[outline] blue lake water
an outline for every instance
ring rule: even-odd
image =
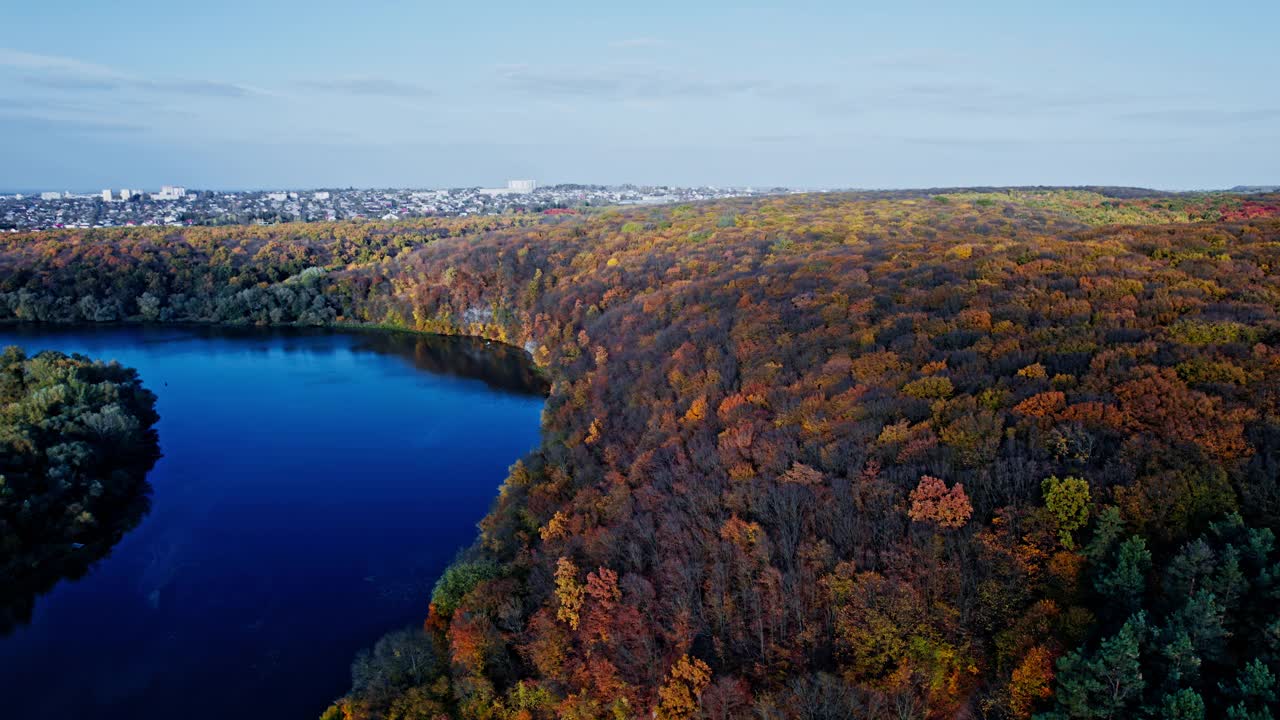
[[[388,630],[423,621],[432,583],[460,548],[470,544],[510,465],[536,445],[543,391],[522,352],[471,340],[375,334],[231,331],[202,328],[26,328],[0,326],[0,344],[83,353],[134,367],[158,397],[161,458],[151,472],[152,500],[149,515],[82,579],[64,580],[36,601],[31,621],[0,640],[0,693],[7,718],[313,718],[348,688],[350,659]]]

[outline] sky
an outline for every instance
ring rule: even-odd
[[[1120,1],[1027,2],[677,2],[401,2],[116,0],[108,2],[10,4],[0,24],[0,190],[82,190],[174,184],[207,189],[488,186],[527,176],[541,182],[879,188],[1030,184],[1103,184],[1192,189],[1280,183],[1280,2]]]

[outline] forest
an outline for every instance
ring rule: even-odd
[[[145,477],[159,456],[156,432],[155,395],[143,387],[134,370],[50,351],[29,357],[18,347],[8,347],[0,355],[0,573],[6,580],[0,591],[0,635],[29,620],[36,596],[48,590],[62,577],[79,577],[141,519],[147,510],[150,489]]]
[[[366,326],[481,337],[525,348],[550,380],[541,446],[513,466],[474,543],[438,581],[420,625],[388,635],[354,661],[352,690],[324,718],[893,718],[1269,718],[1279,709],[1280,637],[1280,474],[1280,195],[1176,195],[1092,188],[811,194],[691,205],[597,210],[587,215],[231,228],[147,229],[19,234],[0,237],[0,320],[71,322],[143,321]]]

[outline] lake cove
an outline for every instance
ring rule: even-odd
[[[229,330],[198,327],[133,327],[87,328],[0,326],[0,344],[81,353],[138,369],[144,385],[158,395],[160,458],[149,475],[152,506],[141,522],[80,580],[64,579],[35,600],[31,620],[0,639],[0,668],[7,711],[14,717],[172,718],[314,717],[350,686],[350,659],[390,629],[422,623],[434,581],[459,549],[471,542],[510,465],[536,445],[545,386],[521,350],[475,340],[376,333]]]

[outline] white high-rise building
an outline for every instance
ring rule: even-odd
[[[121,200],[126,201],[132,198],[135,193],[131,190],[123,187],[120,191]]]
[[[184,187],[164,185],[160,192],[152,195],[152,200],[167,201],[172,201],[180,199],[186,196],[187,192]]]
[[[113,195],[111,189],[104,189],[101,194],[103,202],[113,202]]]
[[[40,196],[41,200],[58,200],[63,198],[63,193],[59,192],[42,192]]]
[[[534,191],[537,187],[535,180],[523,179],[518,180],[509,180],[507,184],[507,189],[512,192],[519,193],[529,193]]]
[[[318,191],[313,194],[313,198],[318,201],[330,200],[331,193],[326,191]]]

